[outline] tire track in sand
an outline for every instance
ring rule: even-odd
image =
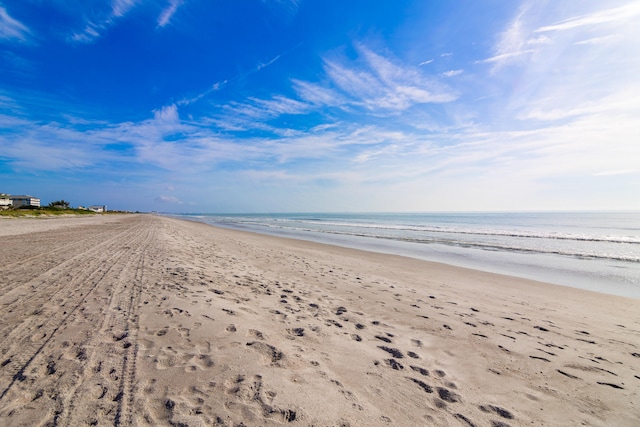
[[[111,231],[111,237],[80,254],[73,254],[52,272],[48,271],[29,282],[46,284],[29,298],[24,294],[18,302],[10,301],[9,305],[20,304],[22,311],[28,314],[12,322],[13,330],[2,335],[0,343],[0,417],[17,415],[23,410],[21,402],[32,402],[31,409],[53,417],[48,425],[74,425],[74,408],[87,407],[85,400],[96,393],[83,393],[81,385],[87,383],[86,369],[100,375],[100,363],[116,365],[102,375],[116,384],[113,388],[115,395],[105,409],[114,412],[114,425],[128,423],[122,417],[129,417],[135,377],[135,360],[137,352],[137,310],[144,268],[145,249],[154,236],[153,227],[148,217],[126,218],[123,225]],[[67,380],[79,385],[68,388],[72,393],[49,392],[65,375]],[[93,365],[86,364],[88,357],[108,359]],[[114,338],[104,344],[99,341],[108,333]],[[71,344],[64,338],[69,336],[80,340]],[[133,268],[133,282],[127,279],[127,274]],[[44,402],[45,408],[37,409],[37,404]],[[52,298],[60,297],[56,304],[51,304]],[[97,320],[101,326],[96,334]],[[104,307],[104,300],[108,300],[108,308]],[[107,397],[105,392],[97,397]],[[47,402],[43,395],[52,399]],[[66,272],[73,272],[72,278]]]
[[[19,266],[3,265],[0,271],[1,280],[8,283],[0,294],[0,307],[10,322],[4,322],[0,328],[0,356],[2,356],[3,344],[11,334],[15,335],[14,324],[21,324],[30,317],[39,315],[54,303],[62,307],[68,302],[71,295],[85,288],[87,284],[77,279],[95,279],[100,271],[100,264],[104,264],[105,270],[112,263],[112,259],[105,259],[105,254],[110,257],[113,252],[111,245],[121,239],[129,240],[126,236],[130,229],[119,226],[117,235],[102,241],[91,243],[90,239],[84,239],[81,246],[72,241],[69,245],[74,249],[61,251],[53,249],[54,254],[50,254],[49,246],[44,244],[33,249],[42,252]],[[57,245],[64,244],[65,236],[58,235],[51,238],[48,243]],[[91,273],[97,273],[91,277],[82,276]],[[73,273],[78,277],[71,277]],[[6,242],[9,247],[11,242]]]
[[[131,407],[133,403],[136,373],[136,361],[138,350],[138,310],[144,275],[145,260],[148,246],[155,236],[155,232],[151,227],[147,227],[144,237],[128,252],[126,262],[113,282],[114,286],[106,312],[99,329],[83,347],[94,349],[89,352],[81,377],[71,393],[68,411],[63,415],[60,425],[71,426],[91,423],[99,418],[112,420],[114,426],[131,424]]]

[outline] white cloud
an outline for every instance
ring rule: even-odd
[[[232,136],[220,136],[218,128],[204,122],[183,123],[174,104],[155,110],[149,119],[138,122],[84,124],[76,129],[68,124],[12,121],[13,135],[0,135],[0,154],[13,167],[28,166],[34,170],[88,171],[105,164],[121,164],[122,169],[139,173],[152,169],[155,176],[161,170],[195,182],[217,182],[230,171],[217,167],[222,163],[236,165],[232,174],[234,179],[246,180],[247,184],[231,183],[238,188],[254,188],[268,180],[275,185],[313,185],[324,182],[358,192],[376,183],[382,201],[413,191],[424,196],[450,192],[460,196],[447,203],[459,203],[458,208],[471,208],[458,200],[475,200],[482,207],[515,208],[503,202],[512,190],[530,196],[532,191],[545,191],[546,182],[562,183],[562,177],[628,176],[637,171],[637,160],[640,156],[640,145],[634,143],[640,130],[633,114],[623,115],[630,107],[621,103],[618,110],[595,111],[570,117],[571,121],[548,126],[544,123],[525,131],[494,131],[460,130],[441,132],[410,132],[386,123],[377,126],[340,122],[328,123],[280,137],[257,137],[237,139]],[[255,108],[277,107],[280,112],[298,108],[290,100],[274,98]],[[158,195],[157,203],[178,204],[180,200],[169,194]],[[396,208],[420,208],[406,200]]]
[[[446,77],[453,77],[462,74],[464,71],[460,69],[456,70],[452,70],[445,72],[441,73]]]
[[[292,82],[297,95],[303,100],[309,103],[319,106],[336,106],[344,104],[347,102],[346,98],[333,89],[316,84],[295,79],[293,79]]]
[[[16,39],[20,41],[26,41],[31,32],[30,32],[29,28],[19,21],[11,17],[5,8],[0,5],[0,39]]]
[[[158,110],[154,110],[154,118],[157,122],[162,123],[176,123],[180,121],[177,106],[174,104],[167,106],[165,106]]]
[[[123,16],[138,3],[139,0],[113,0],[112,5],[112,12],[114,17],[119,17]]]
[[[265,100],[250,98],[255,104],[266,116],[278,116],[284,114],[301,114],[309,110],[309,105],[303,102],[277,95],[270,100]]]
[[[595,121],[607,114],[624,117],[633,112],[640,115],[640,86],[627,86],[623,89],[616,86],[611,86],[608,95],[595,99],[576,98],[573,102],[561,99],[562,93],[556,95],[555,93],[548,94],[546,98],[541,98],[530,101],[530,103],[517,118],[523,120],[555,121],[570,118],[585,116],[591,116]],[[583,92],[588,89],[582,88]],[[568,89],[573,89],[573,86]]]
[[[521,51],[502,53],[486,59],[476,61],[476,63],[496,63],[500,65],[504,64],[508,60],[509,60],[533,53],[536,51],[532,49],[527,49]]]
[[[579,41],[574,43],[576,45],[599,45],[611,42],[617,40],[615,39],[620,39],[620,36],[616,34],[612,35],[591,38],[584,40]]]
[[[182,200],[181,202],[177,197],[168,195],[159,195],[156,199],[155,198],[156,202],[172,204],[182,204]]]
[[[292,87],[296,94],[294,98],[281,95],[273,95],[269,100],[251,97],[239,102],[231,102],[221,107],[220,112],[208,120],[227,131],[261,130],[283,136],[290,136],[298,134],[294,129],[279,129],[265,123],[269,120],[284,115],[296,115],[317,112],[328,115],[334,107],[349,114],[359,110],[378,117],[394,115],[420,104],[446,103],[455,99],[456,95],[443,84],[421,72],[417,67],[401,66],[361,45],[356,45],[359,56],[354,62],[343,58],[324,58],[324,79],[320,82],[310,82],[291,78]],[[182,105],[191,102],[190,100],[178,103]]]
[[[551,44],[552,40],[548,37],[544,35],[539,36],[528,40],[526,42],[527,45],[542,45]]]
[[[256,71],[258,71],[273,64],[274,63],[279,59],[280,59],[281,55],[276,55],[275,57],[268,61],[263,63],[259,63],[256,67]]]
[[[184,2],[184,0],[169,0],[169,4],[163,9],[158,19],[158,24],[157,22],[158,27],[164,27],[169,23],[171,19],[178,9]]]
[[[500,116],[500,127],[513,129],[554,127],[564,124],[575,134],[566,133],[567,138],[588,140],[593,136],[570,124],[585,123],[599,136],[603,129],[617,134],[621,144],[631,140],[637,140],[640,134],[635,117],[640,117],[640,81],[635,70],[640,69],[640,56],[628,54],[640,50],[640,26],[632,24],[640,2],[599,12],[584,13],[585,7],[577,4],[560,7],[555,3],[541,4],[532,2],[529,7],[524,7],[501,34],[493,51],[499,55],[482,61],[494,64],[493,73],[501,71],[500,76],[492,83],[503,91],[504,97],[498,96],[500,104],[493,107],[491,117],[480,113],[481,121],[490,126],[495,121],[494,117]],[[610,170],[621,170],[626,168],[612,165]],[[599,143],[606,145],[611,143],[602,138]],[[558,21],[558,17],[567,16],[571,18]],[[507,64],[512,66],[508,69],[502,68]],[[599,146],[592,151],[601,151]]]
[[[637,173],[640,102],[640,87],[635,70],[640,69],[640,59],[628,53],[639,51],[639,31],[629,24],[612,31],[612,20],[577,18],[556,22],[558,14],[538,12],[534,3],[530,9],[523,9],[499,37],[491,57],[479,62],[494,64],[505,73],[494,79],[472,73],[491,67],[468,67],[464,79],[451,79],[451,85],[486,78],[488,87],[504,92],[493,101],[485,99],[475,112],[473,103],[455,103],[458,94],[442,81],[462,73],[462,69],[452,69],[436,76],[425,73],[428,67],[408,66],[390,55],[379,54],[362,45],[355,45],[356,57],[325,56],[323,74],[313,81],[290,79],[291,88],[262,98],[251,97],[215,106],[210,118],[194,118],[186,113],[196,110],[187,106],[278,60],[281,56],[259,63],[245,73],[214,84],[196,96],[153,110],[145,121],[106,124],[74,119],[52,124],[0,115],[0,127],[10,127],[13,133],[0,135],[0,155],[12,167],[29,166],[37,170],[89,170],[104,164],[121,164],[128,170],[159,170],[195,180],[227,173],[260,181],[266,179],[303,183],[324,179],[351,185],[380,184],[380,194],[393,192],[395,182],[403,193],[411,189],[417,194],[459,193],[459,200],[470,197],[505,195],[522,185],[522,193],[531,192],[559,178],[622,177]],[[276,127],[274,117],[314,113],[311,120]],[[93,39],[114,22],[106,20],[101,27],[90,23],[79,38]],[[117,2],[119,13],[126,13],[136,2]],[[158,201],[179,203],[173,196],[160,195]],[[13,98],[0,96],[0,104],[14,103]],[[252,132],[249,138],[234,133]],[[476,99],[485,92],[465,96]],[[516,65],[509,69],[500,68],[507,64]]]
[[[499,39],[494,48],[494,55],[484,60],[477,61],[477,63],[494,63],[493,72],[497,71],[504,65],[514,60],[522,58],[535,51],[528,47],[528,40],[531,40],[526,18],[530,8],[527,4],[523,4],[515,17],[504,31],[500,35]]]
[[[356,45],[357,49],[360,55],[360,61],[351,62],[332,60],[325,60],[325,71],[331,82],[350,100],[349,104],[353,106],[362,106],[371,111],[380,113],[406,110],[415,104],[434,103],[446,103],[454,100],[457,96],[445,86],[421,73],[417,68],[397,65],[387,58],[374,52],[362,45]]]
[[[517,63],[522,64],[534,58],[536,54],[567,44],[566,37],[577,37],[579,40],[573,44],[583,44],[596,43],[619,36],[618,31],[623,32],[630,26],[634,26],[634,22],[640,14],[640,2],[633,1],[623,6],[601,10],[584,14],[584,13],[550,24],[544,23],[554,18],[559,14],[571,15],[571,8],[564,8],[533,2],[524,3],[512,21],[501,34],[494,48],[494,54],[490,57],[475,63],[494,63],[493,72],[499,71],[504,65]],[[604,29],[608,34],[593,34],[598,28]],[[577,3],[573,5],[575,9],[584,9],[583,5]],[[560,33],[569,33],[562,38],[558,37]],[[589,37],[582,37],[583,34],[589,34]]]
[[[230,78],[215,83],[202,92],[189,98],[185,98],[177,102],[178,105],[188,105],[196,102],[204,98],[213,92],[220,90],[226,86],[231,82],[243,78],[245,78],[271,65],[280,59],[282,55],[278,55],[265,62],[258,63],[253,69]]]
[[[212,85],[204,91],[196,95],[189,98],[184,98],[176,102],[176,104],[182,106],[189,105],[197,102],[206,97],[212,93],[220,90],[226,86],[230,82],[227,80],[217,82]]]
[[[141,0],[112,0],[111,5],[111,10],[107,13],[103,13],[99,19],[87,21],[84,30],[72,34],[67,40],[78,43],[91,43],[101,36],[103,32],[107,30],[114,25],[118,20],[122,18],[136,6]]]
[[[72,34],[70,38],[72,41],[82,43],[90,43],[101,35],[99,31],[104,28],[101,28],[92,23],[89,23],[82,32]]]
[[[640,15],[640,2],[634,1],[624,6],[602,10],[584,15],[574,17],[549,25],[540,27],[534,31],[539,32],[560,31],[571,30],[585,26],[592,26],[607,23],[634,20],[636,16]]]
[[[254,98],[250,98],[241,103],[236,102],[225,105],[224,109],[227,113],[232,115],[231,121],[237,123],[248,120],[249,127],[257,128],[257,124],[252,122],[256,120],[267,120],[285,114],[301,114],[309,111],[309,104],[296,100],[277,95],[268,100]]]

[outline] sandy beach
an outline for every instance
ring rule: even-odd
[[[208,225],[152,215],[107,215],[87,218],[0,219],[0,424],[4,426],[132,426],[529,426],[640,426],[640,301],[405,258],[216,228]]]

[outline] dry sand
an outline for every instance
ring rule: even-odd
[[[0,219],[0,426],[56,426],[108,425],[239,426],[507,426],[639,426],[640,422],[640,300],[627,299],[405,258],[213,228],[207,225],[148,215],[125,215],[70,219]]]

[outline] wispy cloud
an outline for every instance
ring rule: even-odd
[[[320,84],[303,81],[295,79],[292,79],[293,87],[300,98],[306,102],[319,107],[324,106],[332,107],[347,104],[347,98],[331,87],[324,86]]]
[[[446,77],[453,77],[462,74],[464,71],[460,69],[456,70],[452,70],[441,73]]]
[[[180,204],[184,203],[181,200],[174,196],[168,195],[159,195],[155,200],[160,203],[173,204]]]
[[[397,184],[396,191],[445,197],[447,191],[496,199],[518,193],[519,184],[529,189],[541,186],[559,176],[613,176],[630,174],[637,170],[636,159],[640,157],[640,146],[631,142],[639,130],[637,124],[630,128],[634,117],[625,117],[618,111],[601,111],[573,117],[571,122],[548,126],[543,123],[524,131],[458,130],[454,132],[420,132],[400,128],[389,120],[377,125],[329,121],[307,130],[298,128],[291,134],[256,136],[238,139],[232,135],[224,136],[221,129],[205,120],[182,120],[179,105],[171,104],[152,111],[148,119],[136,122],[108,123],[84,121],[80,127],[69,121],[44,122],[10,117],[12,133],[0,135],[0,154],[13,169],[29,166],[31,170],[88,172],[109,163],[108,173],[117,175],[121,171],[164,173],[194,180],[211,175],[211,182],[218,182],[231,170],[230,182],[241,180],[262,184],[266,181],[283,185],[334,185],[340,187],[364,188],[375,183],[388,195]],[[267,114],[289,114],[310,107],[308,103],[275,96],[268,100],[252,99],[257,117]],[[188,203],[189,195],[181,194],[180,198],[158,191],[157,203],[173,204]],[[0,102],[10,105],[17,101],[5,96]],[[474,183],[475,195],[468,190],[470,178]],[[8,125],[0,115],[0,126]]]
[[[214,92],[218,91],[225,87],[229,82],[229,80],[224,80],[215,83],[205,90],[193,96],[189,97],[183,98],[177,102],[177,105],[182,106],[190,105],[199,101],[206,97]]]
[[[109,11],[101,13],[99,18],[96,20],[88,20],[85,25],[85,27],[82,31],[73,33],[68,40],[77,43],[91,43],[101,36],[103,32],[107,30],[134,8],[141,0],[112,0]]]
[[[228,85],[236,81],[247,77],[265,68],[270,66],[279,60],[283,56],[279,54],[267,61],[258,63],[256,66],[249,70],[224,80],[216,82],[205,90],[197,94],[197,95],[184,98],[177,102],[178,105],[189,105],[199,101],[211,94],[222,89]]]
[[[600,45],[614,41],[617,39],[620,39],[620,35],[614,34],[615,35],[610,35],[598,37],[589,38],[584,40],[580,40],[580,41],[573,43],[576,45]]]
[[[74,33],[70,36],[70,40],[74,42],[81,43],[90,43],[101,36],[101,31],[107,27],[102,24],[95,24],[89,21],[86,25],[83,31]]]
[[[399,65],[387,58],[374,52],[363,45],[356,45],[360,59],[354,62],[332,59],[325,59],[325,72],[334,88],[338,89],[343,99],[349,99],[348,104],[343,101],[342,105],[347,104],[352,107],[363,107],[370,111],[382,112],[403,111],[416,104],[437,103],[447,103],[457,98],[456,94],[443,84],[429,77],[416,68]],[[322,89],[317,86],[311,91],[312,85],[308,84],[304,87],[307,93],[324,93],[326,98],[333,104],[332,99],[336,100],[335,92],[330,92]]]
[[[169,4],[163,9],[159,17],[158,16],[158,21],[157,26],[161,28],[169,24],[171,19],[178,9],[184,2],[184,0],[169,0]]]
[[[292,50],[296,48],[298,46],[294,46],[293,48],[287,50],[283,53],[275,55],[275,56],[268,60],[257,64],[254,69],[250,70],[246,75],[257,72],[263,69],[264,68],[272,65],[286,55]]]
[[[574,17],[549,25],[538,28],[535,32],[562,31],[575,29],[579,27],[597,25],[607,23],[633,20],[636,16],[640,15],[640,2],[636,1],[620,7],[607,9],[584,15]]]
[[[226,131],[237,132],[260,130],[284,137],[296,135],[300,132],[295,129],[280,128],[270,125],[269,121],[285,115],[311,115],[330,117],[334,114],[364,114],[373,117],[392,117],[423,104],[438,104],[450,102],[456,99],[457,95],[436,77],[429,76],[416,67],[402,65],[359,44],[355,47],[359,55],[355,60],[338,57],[324,57],[324,71],[315,82],[296,79],[290,80],[295,97],[276,94],[269,98],[250,97],[220,106],[219,111],[212,114],[208,120]],[[453,71],[451,75],[459,74],[461,71]]]
[[[306,112],[310,106],[303,102],[281,96],[276,96],[269,100],[255,99],[251,99],[254,103],[255,106],[269,115],[279,116],[285,114],[300,114]]]
[[[141,0],[113,0],[112,5],[113,17],[119,17],[123,16]]]
[[[529,54],[536,52],[534,49],[526,49],[524,50],[509,52],[501,53],[486,59],[476,61],[476,63],[496,63],[500,65],[500,66],[504,64],[508,60],[512,60],[523,56]]]
[[[523,3],[518,13],[505,30],[501,34],[494,48],[494,55],[488,58],[476,61],[476,63],[492,63],[494,73],[507,64],[522,63],[548,48],[552,49],[560,43],[566,43],[565,41],[555,38],[553,34],[562,32],[575,34],[575,37],[582,37],[583,40],[574,41],[573,44],[595,44],[620,36],[615,32],[622,31],[640,15],[640,2],[634,0],[628,4],[620,7],[605,9],[572,17],[549,24],[542,22],[551,20],[552,14],[542,14],[535,2]],[[593,31],[600,26],[609,33],[596,36],[591,32],[590,37],[583,37],[587,30]]]
[[[27,40],[31,33],[28,27],[19,21],[11,17],[5,8],[0,5],[0,39],[11,40],[17,40],[23,42]]]
[[[583,8],[576,8],[583,13],[571,13],[571,9],[563,8],[562,12],[571,18],[557,21],[556,9],[535,9],[535,3],[524,13],[519,14],[515,21],[522,30],[513,42],[514,49],[529,48],[531,53],[518,62],[508,57],[497,63],[501,65],[511,64],[517,67],[519,78],[518,90],[511,90],[508,106],[516,119],[524,121],[570,121],[588,117],[595,123],[602,121],[608,124],[610,115],[626,118],[630,114],[640,114],[640,101],[637,101],[640,91],[638,78],[630,70],[640,69],[640,57],[628,53],[640,50],[640,27],[633,25],[640,13],[640,2],[634,1],[625,6],[601,10],[585,14]],[[625,120],[618,125],[628,130],[633,128],[632,121]],[[532,40],[538,40],[542,43],[528,43]]]
[[[228,104],[223,107],[226,113],[232,115],[235,121],[244,121],[248,120],[252,122],[256,120],[265,120],[287,114],[301,114],[309,111],[309,104],[279,95],[269,99],[249,98],[243,102],[233,102]]]
[[[477,61],[477,63],[494,63],[494,71],[499,70],[503,65],[516,59],[519,59],[535,51],[528,47],[531,43],[527,43],[531,38],[527,35],[531,32],[527,27],[528,22],[526,17],[530,7],[526,4],[523,4],[515,17],[504,31],[501,33],[498,41],[494,48],[494,55],[486,59]]]

